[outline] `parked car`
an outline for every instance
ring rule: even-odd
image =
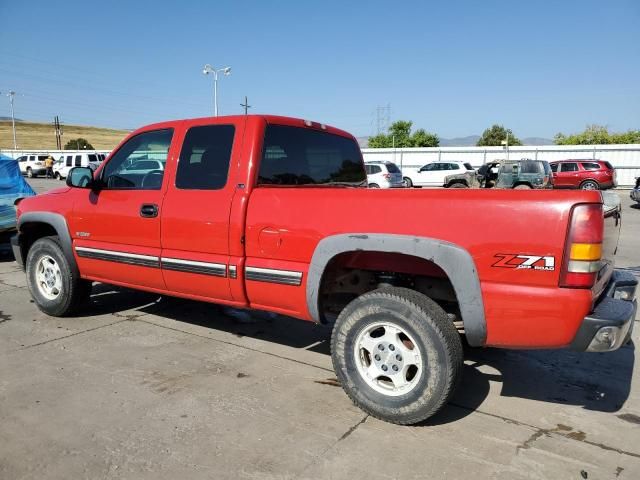
[[[46,174],[45,160],[50,156],[47,154],[30,154],[21,156],[17,159],[20,172],[30,178]]]
[[[365,168],[367,175],[367,183],[370,188],[400,188],[404,186],[402,174],[397,165],[389,161],[373,161],[365,163]]]
[[[9,237],[15,232],[16,226],[16,214],[15,203],[23,198],[35,195],[33,190],[24,179],[19,169],[19,165],[17,161],[9,157],[0,154],[0,245],[8,245]]]
[[[635,316],[637,280],[630,272],[614,269],[614,256],[621,226],[619,204],[604,206],[601,192],[531,192],[532,202],[510,190],[464,191],[389,189],[384,196],[366,187],[366,173],[357,140],[349,133],[318,123],[280,116],[239,115],[157,123],[134,131],[96,172],[83,166],[70,170],[67,187],[24,200],[18,204],[18,234],[11,239],[17,262],[26,269],[27,285],[37,308],[52,316],[71,315],[89,296],[94,281],[243,308],[256,308],[333,326],[331,353],[337,380],[354,403],[373,416],[397,424],[415,424],[435,414],[451,398],[464,370],[462,333],[469,345],[520,349],[569,347],[581,351],[614,351],[628,341]],[[141,175],[123,172],[123,165],[150,149],[168,168]]]
[[[640,177],[637,177],[634,189],[631,190],[630,194],[630,198],[639,204],[640,204]]]
[[[445,178],[450,175],[467,174],[471,174],[475,175],[475,171],[471,165],[467,162],[459,161],[435,161],[422,166],[417,172],[404,173],[404,178],[405,186],[410,187],[414,186],[421,187],[440,187],[447,186],[445,182]]]
[[[496,185],[497,188],[532,189],[540,189],[553,188],[553,180],[551,168],[548,162],[539,160],[521,159],[523,160],[505,161],[501,164]]]
[[[67,177],[70,170],[75,167],[88,167],[95,170],[105,158],[103,154],[84,152],[69,152],[71,153],[66,153],[60,156],[58,160],[54,163],[53,170],[54,177],[61,180]]]
[[[615,169],[608,161],[598,160],[561,160],[550,163],[553,174],[554,188],[578,188],[586,190],[602,190],[617,187],[616,173]]]

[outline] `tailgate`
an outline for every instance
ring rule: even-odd
[[[596,297],[600,294],[605,287],[613,271],[621,226],[621,203],[618,195],[611,192],[602,192],[604,216],[604,234],[602,250],[602,257],[603,267],[600,272],[595,288]]]

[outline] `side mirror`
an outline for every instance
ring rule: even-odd
[[[93,172],[90,168],[86,167],[75,167],[70,170],[68,175],[66,181],[67,186],[77,188],[94,188]]]

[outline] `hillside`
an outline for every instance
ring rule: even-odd
[[[86,139],[97,149],[112,149],[125,137],[128,131],[94,127],[69,125],[63,125],[62,146],[71,139],[81,137]],[[55,134],[52,124],[28,122],[16,122],[16,133],[18,148],[23,149],[56,149],[56,144]],[[11,121],[0,121],[0,149],[8,149],[13,148],[12,128]]]

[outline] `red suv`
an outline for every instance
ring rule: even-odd
[[[550,163],[553,174],[554,188],[578,188],[588,190],[593,190],[613,188],[617,186],[616,175],[615,170],[609,162],[600,160],[563,160]]]

